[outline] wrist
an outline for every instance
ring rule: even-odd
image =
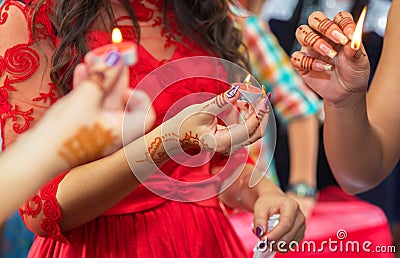
[[[333,102],[329,101],[324,101],[324,104],[327,109],[344,110],[356,110],[360,107],[366,103],[366,92],[367,91],[363,92],[350,93],[341,99],[341,100]]]
[[[299,172],[297,173],[292,170],[290,172],[290,176],[289,180],[288,185],[295,185],[301,183],[301,184],[305,184],[311,187],[316,187],[317,183],[316,182],[316,169],[305,169],[301,170],[296,170]],[[309,171],[311,172],[307,173],[305,173]]]
[[[305,197],[316,198],[318,194],[319,191],[318,191],[317,187],[310,185],[306,183],[296,183],[294,184],[289,184],[286,190],[286,191],[294,194],[298,197],[304,198]]]
[[[263,178],[261,182],[260,182],[255,186],[256,188],[258,198],[259,197],[264,195],[279,194],[284,195],[284,193],[281,189],[280,187],[279,187],[274,183],[270,180],[266,178]]]

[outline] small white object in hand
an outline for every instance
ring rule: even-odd
[[[254,252],[253,258],[269,258],[274,257],[274,252],[271,251],[270,248],[269,244],[268,239],[265,238],[264,240],[259,240],[253,250]],[[268,220],[268,227],[267,232],[271,231],[274,227],[278,225],[279,223],[280,214],[275,214],[271,216],[270,216]]]

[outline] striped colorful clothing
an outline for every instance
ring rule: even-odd
[[[305,84],[293,68],[289,58],[280,46],[278,41],[269,29],[268,25],[255,15],[248,15],[250,16],[237,18],[237,25],[242,31],[243,35],[243,39],[249,51],[250,64],[254,75],[260,83],[265,85],[268,91],[272,92],[271,101],[273,105],[275,113],[283,124],[287,125],[290,121],[311,115],[315,115],[321,110],[322,102]]]
[[[291,122],[291,121],[312,115],[320,114],[322,120],[322,102],[313,91],[308,88],[293,68],[289,58],[281,47],[278,41],[269,28],[260,18],[245,11],[244,10],[233,10],[238,16],[235,17],[236,26],[243,32],[243,41],[248,48],[250,64],[254,77],[262,84],[266,86],[268,92],[272,92],[271,101],[274,113],[284,126]],[[276,132],[272,130],[267,130],[267,134],[264,138],[264,143],[266,143],[266,150],[263,154],[268,162],[272,159],[275,148],[275,143],[273,140]],[[268,177],[277,184],[279,184],[275,167],[272,161],[268,168]],[[251,146],[250,153],[252,148],[259,148],[259,146]]]

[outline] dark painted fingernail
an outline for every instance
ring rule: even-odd
[[[271,94],[271,92],[267,93],[267,99],[266,97],[265,102],[264,105],[265,103],[265,108],[268,108],[269,106]]]
[[[258,238],[261,238],[264,233],[264,230],[262,226],[257,226],[256,230],[255,228],[255,233]]]
[[[116,50],[111,50],[107,55],[105,58],[105,62],[107,66],[111,67],[116,65],[119,61],[121,57],[119,53],[120,52],[114,51]]]
[[[238,91],[240,87],[241,86],[237,85],[235,86],[229,90],[226,94],[227,97],[229,98],[233,98],[236,94]]]

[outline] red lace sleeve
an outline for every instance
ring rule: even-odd
[[[21,134],[30,128],[35,121],[42,116],[49,106],[55,102],[57,98],[57,94],[54,86],[50,81],[49,74],[50,66],[50,58],[54,49],[54,44],[55,36],[48,16],[49,12],[49,8],[45,3],[41,8],[34,22],[35,23],[37,43],[31,29],[32,22],[33,1],[29,1],[27,5],[18,1],[10,1],[6,0],[0,8],[0,35],[4,35],[0,39],[0,114],[1,136],[3,140],[2,149],[14,141],[18,134]]]
[[[36,234],[52,238],[65,243],[70,243],[66,236],[62,234],[59,224],[62,218],[62,212],[56,197],[58,186],[61,181],[67,173],[66,172],[56,177],[41,188],[39,193],[31,197],[19,211],[22,218],[27,227]]]

